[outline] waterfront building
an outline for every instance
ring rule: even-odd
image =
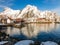
[[[7,19],[7,22],[8,24],[12,22],[11,21],[10,19]]]

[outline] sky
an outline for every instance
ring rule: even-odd
[[[3,8],[8,7],[9,7],[16,10],[21,10],[28,5],[32,5],[36,6],[39,10],[48,10],[53,11],[59,14],[60,16],[60,0],[0,0],[0,11],[3,11]]]

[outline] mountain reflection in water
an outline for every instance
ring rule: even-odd
[[[26,24],[26,26],[20,29],[18,28],[11,27],[7,27],[7,30],[6,28],[5,33],[9,34],[10,36],[20,38],[22,36],[24,38],[22,35],[23,35],[29,38],[34,38],[40,40],[40,39],[45,40],[51,40],[48,38],[52,38],[57,39],[55,38],[60,39],[60,29],[59,31],[60,27],[59,29],[60,25],[60,24],[51,23],[49,24],[40,24],[32,23],[30,24]]]

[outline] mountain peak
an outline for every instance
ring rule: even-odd
[[[28,5],[25,7],[32,7],[32,5]]]
[[[35,9],[37,9],[37,7],[33,5],[27,5],[26,8]]]
[[[11,8],[7,7],[6,8],[5,6],[4,11],[7,10],[13,10]]]

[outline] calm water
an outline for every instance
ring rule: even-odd
[[[60,24],[50,23],[52,24],[26,24],[25,27],[21,28],[22,29],[11,27],[6,27],[8,28],[1,30],[3,31],[7,34],[8,34],[12,37],[19,39],[28,39],[37,40],[44,41],[49,40],[60,41]]]

